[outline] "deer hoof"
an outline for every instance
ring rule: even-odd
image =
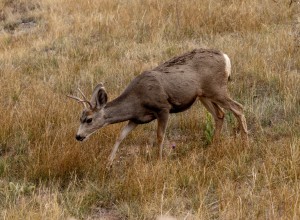
[[[113,161],[108,161],[107,165],[106,163],[106,168],[107,170],[111,170],[113,166]]]

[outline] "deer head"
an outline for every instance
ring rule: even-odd
[[[80,119],[80,125],[78,131],[76,135],[76,139],[79,141],[82,141],[92,134],[98,129],[106,125],[105,121],[104,112],[104,108],[107,102],[107,94],[104,87],[102,83],[101,83],[96,86],[94,90],[90,101],[88,101],[86,97],[80,89],[78,89],[81,94],[83,97],[83,99],[74,96],[68,95],[66,96],[73,99],[83,104],[84,109],[83,110]]]

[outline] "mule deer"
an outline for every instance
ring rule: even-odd
[[[157,137],[159,148],[159,155],[162,160],[163,143],[168,120],[170,113],[174,113],[181,112],[189,108],[195,101],[198,98],[212,115],[215,122],[214,140],[220,136],[224,118],[224,113],[222,109],[230,110],[234,114],[238,121],[242,136],[247,140],[247,129],[246,120],[243,113],[242,105],[230,98],[227,89],[227,84],[231,71],[231,65],[229,57],[220,51],[208,49],[197,49],[174,58],[149,71],[145,71],[134,79],[132,81],[121,95],[112,101],[108,102],[107,94],[102,84],[98,84],[94,90],[90,101],[88,101],[85,95],[79,90],[83,97],[83,99],[73,96],[67,96],[83,103],[84,107],[80,120],[81,123],[75,139],[82,141],[100,128],[110,124],[126,121],[129,123],[122,130],[114,146],[109,158],[110,165],[115,157],[117,149],[124,138],[139,124],[144,124],[156,119],[158,123],[157,132]]]

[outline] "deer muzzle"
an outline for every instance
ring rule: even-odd
[[[82,141],[86,138],[85,137],[78,135],[76,135],[76,140],[81,141]]]

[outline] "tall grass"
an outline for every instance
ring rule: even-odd
[[[300,215],[299,193],[300,187],[300,107],[299,70],[300,56],[298,48],[299,20],[299,5],[283,0],[170,1],[140,0],[123,1],[117,0],[86,1],[70,0],[2,0],[0,4],[0,159],[0,216],[4,219],[102,219],[154,219],[160,216],[174,216],[179,219],[298,219]],[[118,96],[130,81],[143,70],[147,70],[176,55],[199,47],[220,49],[229,55],[233,64],[232,81],[228,84],[232,97],[244,105],[250,133],[250,145],[247,149],[235,135],[236,122],[231,114],[227,114],[221,143],[211,144],[212,130],[210,118],[202,105],[197,103],[190,110],[172,116],[168,128],[163,161],[159,161],[154,147],[156,123],[151,123],[139,127],[123,142],[112,170],[106,171],[105,165],[115,139],[123,124],[112,125],[104,128],[84,143],[77,143],[74,138],[79,122],[80,106],[66,99],[66,94],[73,93],[78,86],[87,94],[91,94],[93,87],[100,81],[104,82],[110,100]]]

